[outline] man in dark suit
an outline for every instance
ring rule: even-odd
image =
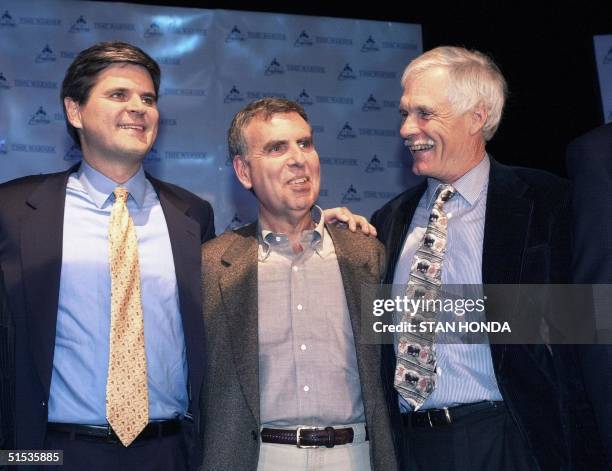
[[[603,324],[600,329],[608,329],[606,342],[610,343],[610,311],[612,275],[612,122],[592,130],[576,139],[568,146],[567,155],[568,174],[574,183],[573,192],[573,226],[574,241],[572,265],[573,280],[577,283],[597,284],[594,288],[594,304],[596,319]],[[612,394],[612,348],[608,343],[599,345],[585,345],[580,347],[581,359],[586,389],[594,409],[596,421],[602,438],[608,461],[608,467],[612,468],[612,407],[610,401]]]
[[[12,380],[16,399],[7,407],[14,410],[14,438],[3,446],[15,449],[64,449],[64,470],[103,469],[183,470],[195,449],[189,437],[198,431],[198,399],[203,377],[203,358],[199,253],[201,243],[214,236],[213,211],[208,203],[186,190],[145,175],[142,164],[157,135],[159,116],[157,101],[160,79],[159,65],[139,48],[122,42],[99,43],[81,52],[67,70],[61,93],[68,129],[83,153],[83,162],[63,173],[25,177],[0,185],[0,267],[3,272],[9,311],[8,332],[14,330],[14,370],[2,379]],[[108,413],[106,391],[109,367],[112,274],[109,268],[109,217],[122,188],[129,192],[126,204],[137,238],[137,256],[146,366],[145,376],[148,409],[142,430],[133,438],[120,440],[107,421]]]
[[[413,158],[412,172],[428,179],[401,194],[375,213],[372,220],[388,253],[386,282],[401,285],[413,280],[412,262],[423,250],[421,240],[431,224],[431,215],[440,208],[439,189],[453,193],[443,207],[447,228],[443,243],[441,273],[438,279],[443,285],[472,284],[565,283],[569,275],[569,184],[562,179],[545,172],[502,165],[487,155],[486,142],[493,137],[500,120],[506,92],[506,83],[497,66],[485,54],[456,47],[439,47],[420,56],[408,65],[402,79],[404,91],[399,105],[404,118],[400,133]],[[391,346],[383,352],[390,406],[397,411],[397,446],[401,449],[404,469],[443,470],[559,470],[569,466],[565,434],[566,420],[554,367],[555,359],[547,345],[435,344],[435,365],[432,378],[424,380],[436,385],[427,390],[410,388],[402,372],[402,359]]]
[[[268,98],[251,103],[236,115],[229,132],[229,147],[235,171],[242,185],[253,192],[259,203],[259,221],[222,235],[202,247],[203,309],[206,328],[206,371],[216,380],[205,382],[201,404],[204,458],[203,471],[288,471],[314,469],[324,471],[397,470],[388,414],[380,374],[380,345],[361,343],[361,286],[379,284],[384,256],[382,245],[375,239],[324,224],[320,208],[314,206],[320,187],[320,166],[306,114],[299,104],[283,99]]]

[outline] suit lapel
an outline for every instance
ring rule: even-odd
[[[356,249],[354,242],[349,239],[350,235],[346,229],[341,229],[331,225],[325,225],[332,238],[344,287],[344,292],[351,322],[362,389],[367,417],[367,423],[375,423],[371,414],[376,410],[375,395],[372,388],[379,380],[381,360],[380,349],[377,345],[362,343],[362,322],[361,303],[362,287],[369,283],[375,283],[380,280],[373,280],[366,263],[360,265],[351,259],[351,251]]]
[[[419,202],[427,187],[427,182],[425,179],[421,184],[407,192],[406,196],[401,202],[393,216],[387,237],[382,241],[387,249],[386,270],[385,283],[389,284],[393,283],[394,274],[409,227]]]
[[[203,378],[203,365],[204,347],[202,341],[204,337],[203,324],[201,313],[202,297],[200,279],[201,274],[200,257],[201,241],[200,237],[201,229],[199,223],[188,216],[189,205],[174,194],[161,182],[147,176],[157,192],[166,222],[172,249],[179,296],[180,309],[186,346],[190,390],[189,395],[190,403],[195,404],[194,398],[198,397]]]
[[[510,168],[503,166],[491,159],[491,166],[488,190],[484,233],[482,267],[483,284],[516,284],[521,282],[521,267],[526,246],[533,208],[533,201],[525,196],[527,185],[515,175]]]
[[[258,247],[256,235],[257,224],[253,223],[236,231],[233,242],[222,255],[224,270],[219,280],[220,289],[229,333],[232,340],[232,349],[237,376],[240,382],[243,394],[257,422],[260,420],[259,373],[258,322]]]
[[[64,211],[67,179],[76,168],[75,166],[66,172],[49,175],[25,201],[27,208],[21,227],[21,253],[27,324],[30,332],[31,350],[44,390],[48,393],[50,386],[55,339],[61,273]]]

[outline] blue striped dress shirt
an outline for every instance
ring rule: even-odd
[[[484,227],[490,161],[486,154],[482,161],[459,179],[452,184],[458,192],[444,207],[448,217],[448,228],[446,252],[442,272],[442,284],[447,285],[482,285],[482,262]],[[449,407],[454,405],[477,402],[485,400],[498,401],[502,400],[494,373],[489,344],[449,344],[439,343],[436,347],[438,379],[435,389],[422,406],[422,410],[433,408]],[[425,232],[437,189],[441,182],[429,177],[427,189],[420,200],[410,225],[394,275],[394,286],[405,286],[409,277],[412,260]],[[410,406],[400,396],[400,409],[404,412],[410,410]]]

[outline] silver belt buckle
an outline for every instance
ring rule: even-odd
[[[307,449],[312,448],[317,448],[320,446],[316,445],[302,445],[301,442],[301,431],[304,430],[318,430],[318,428],[316,427],[309,426],[306,426],[302,427],[298,427],[296,431],[296,446],[299,448]]]

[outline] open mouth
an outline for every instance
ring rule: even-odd
[[[420,142],[410,143],[409,141],[405,141],[405,146],[409,148],[409,149],[412,153],[419,152],[428,151],[434,148],[436,145],[432,142]]]
[[[305,176],[305,177],[294,178],[294,179],[289,180],[288,184],[293,185],[297,185],[306,183],[310,181],[310,177]]]
[[[120,124],[118,127],[121,129],[128,129],[135,130],[141,132],[142,132],[146,129],[145,128],[143,125],[131,124]]]

